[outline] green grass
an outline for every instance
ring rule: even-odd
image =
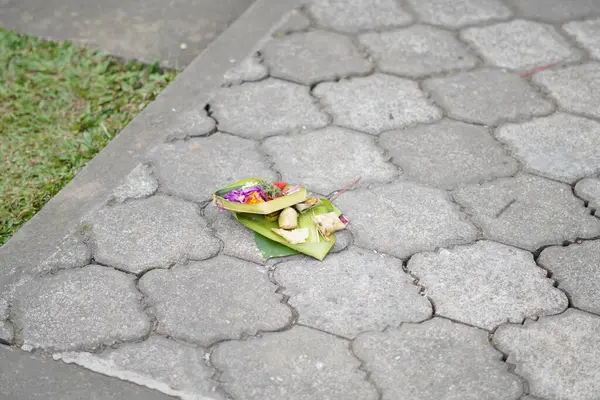
[[[148,66],[137,62],[124,62],[116,58],[65,42],[50,42],[0,29],[0,244],[4,243],[50,199],[98,152],[148,104],[174,77],[176,73],[160,71],[157,65]]]

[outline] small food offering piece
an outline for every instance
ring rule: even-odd
[[[303,202],[295,205],[295,208],[301,213],[305,211],[315,207],[321,204],[323,204],[322,203],[319,198],[318,198],[314,196],[310,196]]]
[[[293,229],[297,228],[298,215],[297,211],[290,207],[289,207],[282,210],[279,216],[278,221],[279,227],[283,229]]]
[[[272,227],[272,231],[283,237],[287,241],[292,244],[301,244],[305,243],[309,235],[309,232],[307,228],[296,229],[289,231],[283,229],[273,228]]]
[[[275,212],[265,215],[265,220],[270,221],[268,222],[273,222],[278,220],[280,213],[280,211],[275,211]]]
[[[345,229],[346,225],[338,216],[335,212],[329,212],[329,213],[317,215],[313,217],[313,220],[317,226],[318,230],[326,241],[329,241],[330,234],[340,230]]]

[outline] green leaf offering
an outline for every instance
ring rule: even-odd
[[[321,198],[321,204],[299,215],[298,220],[298,229],[306,228],[308,231],[308,237],[305,243],[297,244],[292,244],[279,235],[272,231],[273,228],[279,228],[277,221],[268,221],[264,215],[244,213],[232,213],[238,221],[250,229],[270,240],[301,253],[308,255],[321,261],[328,253],[335,243],[335,236],[331,234],[328,241],[324,240],[318,231],[317,227],[312,217],[318,215],[333,212],[337,215],[341,215],[341,211],[334,206],[328,199]],[[262,246],[267,252],[271,250],[275,252],[274,248],[269,249],[263,242]],[[264,255],[263,249],[259,248]]]

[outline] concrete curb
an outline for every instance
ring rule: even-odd
[[[213,42],[138,116],[32,219],[17,232],[0,250],[0,290],[17,277],[24,274],[48,258],[60,243],[77,225],[85,215],[102,205],[107,199],[111,191],[143,158],[147,151],[166,139],[168,128],[174,124],[183,111],[203,108],[221,84],[224,72],[257,49],[262,39],[266,37],[286,13],[296,5],[297,0],[258,0],[236,21]]]

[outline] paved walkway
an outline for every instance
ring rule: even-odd
[[[594,215],[600,203],[600,62],[600,2],[591,0],[560,1],[439,0],[431,1],[356,0],[345,2],[329,0],[293,12],[259,52],[224,75],[225,85],[207,106],[180,115],[182,123],[128,175],[107,204],[87,216],[50,258],[18,282],[0,304],[0,338],[16,347],[79,366],[185,399],[446,399],[535,400],[600,398],[600,239],[600,219]],[[339,235],[335,250],[322,263],[300,256],[265,263],[255,247],[252,234],[208,203],[215,188],[248,175],[305,183],[312,191],[326,196],[360,176],[360,184],[335,201],[352,223]]]

